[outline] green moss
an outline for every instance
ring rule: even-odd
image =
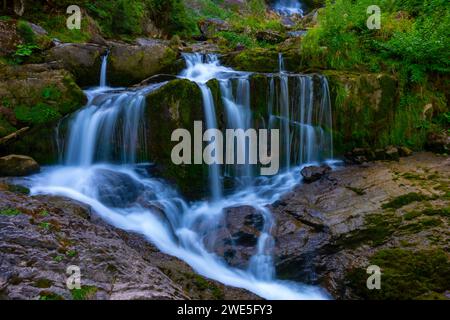
[[[445,207],[443,208],[437,208],[439,209],[433,208],[429,208],[422,211],[422,214],[428,216],[436,216],[436,215],[444,217],[450,217],[450,207]]]
[[[416,219],[414,218],[418,217],[422,215],[422,213],[417,211],[411,211],[413,212],[409,212],[404,215],[403,218],[408,221],[411,220]]]
[[[53,281],[52,281],[48,279],[39,279],[35,281],[34,285],[39,288],[49,288],[53,285]]]
[[[1,209],[0,211],[0,215],[5,216],[16,216],[21,214],[23,213],[19,210],[14,208],[8,208],[4,209]]]
[[[61,296],[55,293],[47,291],[42,291],[39,295],[39,300],[63,300],[65,299]]]
[[[382,270],[381,285],[381,290],[368,290],[366,284],[368,276],[364,269],[356,269],[349,272],[346,277],[348,286],[353,289],[357,296],[363,299],[390,300],[399,300],[422,299],[430,295],[437,295],[441,296],[445,291],[449,289],[450,279],[450,260],[448,254],[442,250],[434,250],[412,251],[401,249],[385,249],[379,251],[370,258],[370,264],[379,266]]]
[[[206,290],[211,291],[211,293],[214,298],[214,299],[221,300],[224,298],[224,292],[218,286],[204,278],[198,275],[194,274],[193,277],[193,284],[200,290],[204,291]]]
[[[408,193],[410,194],[403,195],[393,199],[387,203],[383,204],[382,207],[384,209],[398,209],[411,203],[416,202],[421,202],[426,200],[430,200],[430,197],[427,196],[422,194],[414,193]]]
[[[274,50],[259,48],[254,48],[245,50],[227,61],[231,65],[238,70],[258,72],[275,72],[279,70],[278,63],[278,52]]]
[[[8,191],[20,194],[29,195],[30,193],[30,189],[26,187],[18,185],[14,185],[8,184],[7,187],[8,187]]]
[[[49,222],[41,222],[39,225],[39,227],[46,230],[50,230],[52,226]]]
[[[56,110],[50,106],[44,103],[39,103],[31,107],[23,105],[18,106],[14,109],[15,115],[18,120],[28,124],[35,125],[43,124],[48,122],[55,121],[63,116]]]
[[[346,187],[346,188],[361,196],[366,194],[367,193],[363,190],[365,189],[351,187],[349,186]]]
[[[36,38],[34,33],[28,22],[20,20],[17,24],[17,30],[19,34],[22,38],[26,44],[35,44],[36,40],[35,38]]]
[[[54,261],[58,263],[64,260],[64,256],[60,255],[58,255],[54,257],[53,260]]]
[[[0,137],[3,137],[8,135],[16,131],[16,128],[5,119],[4,119],[2,115],[0,113]]]
[[[336,245],[344,247],[355,248],[364,243],[369,243],[375,246],[382,245],[397,229],[400,225],[402,219],[393,213],[386,213],[384,214],[372,214],[367,216],[363,227],[350,233],[336,242]]]
[[[77,256],[78,254],[76,250],[70,250],[66,251],[66,256],[71,257],[71,258]]]
[[[89,300],[94,298],[98,290],[98,288],[94,286],[83,286],[79,289],[75,289],[71,290],[72,299],[75,300]]]

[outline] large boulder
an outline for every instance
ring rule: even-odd
[[[0,139],[25,127],[31,128],[13,143],[0,145],[0,154],[26,154],[31,156],[40,163],[48,163],[57,160],[57,155],[54,144],[54,126],[62,117],[75,111],[84,105],[86,100],[83,92],[76,84],[71,74],[56,63],[50,64],[31,64],[20,66],[0,66]]]
[[[149,39],[137,39],[135,44],[129,44],[118,42],[109,42],[110,52],[108,62],[108,68],[107,77],[109,84],[117,86],[127,86],[138,83],[147,78],[156,74],[163,73],[168,70],[173,66],[177,58],[177,53],[170,48],[165,42],[159,40]]]
[[[129,175],[124,173],[103,169],[97,169],[93,177],[96,182],[96,188],[97,198],[104,204],[111,207],[116,207],[120,208],[129,206],[135,203],[140,195],[144,190],[144,186],[139,182]]]
[[[355,73],[340,71],[324,71],[324,75],[328,77],[333,116],[334,142],[337,153],[343,153],[357,147],[385,148],[389,143],[389,137],[393,128],[399,120],[395,118],[398,110],[398,87],[397,80],[393,77],[386,74],[370,73]]]
[[[450,151],[450,136],[445,132],[441,132],[443,133],[429,133],[427,137],[427,139],[426,146],[427,150],[437,153],[444,153],[448,154]]]
[[[171,134],[177,129],[187,129],[193,138],[194,121],[204,121],[204,116],[201,92],[198,85],[188,80],[178,79],[170,82],[147,96],[146,121],[148,121],[147,132],[147,138],[150,157],[157,165],[157,169],[163,177],[175,183],[177,187],[182,193],[190,198],[201,198],[205,193],[206,187],[208,184],[208,169],[206,165],[175,165],[172,160],[171,156],[172,148],[179,142],[171,142]],[[216,103],[220,98],[215,93]]]
[[[50,49],[47,54],[47,61],[61,61],[62,65],[74,75],[78,84],[82,86],[91,86],[98,85],[100,80],[101,58],[106,52],[107,47],[92,43],[83,44],[79,43],[65,43],[56,46]]]
[[[331,172],[331,167],[330,167],[326,165],[322,166],[309,166],[302,169],[301,172],[303,179],[306,183],[311,183],[320,180]]]
[[[0,157],[0,176],[13,176],[13,177],[30,175],[36,173],[40,171],[40,166],[35,160],[30,157],[21,155],[8,155],[10,156]]]
[[[198,26],[201,32],[203,37],[206,39],[208,39],[216,37],[218,32],[224,31],[228,31],[230,29],[230,25],[225,21],[221,19],[215,18],[208,18],[199,21]]]
[[[212,250],[219,256],[224,258],[227,263],[232,266],[244,269],[248,267],[249,260],[257,251],[257,247],[258,239],[264,226],[265,220],[263,214],[255,208],[251,206],[238,206],[223,209],[223,219],[216,228],[211,228],[209,233],[204,238],[205,245]]]

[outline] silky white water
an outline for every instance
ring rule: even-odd
[[[277,0],[274,6],[274,10],[283,15],[287,15],[287,16],[296,14],[299,15],[303,15],[302,5],[301,4],[299,0]]]
[[[182,259],[202,275],[228,285],[246,289],[266,299],[327,299],[328,295],[318,287],[304,285],[294,282],[277,280],[273,261],[274,241],[271,232],[275,222],[266,205],[274,202],[283,194],[291,190],[300,180],[300,165],[288,163],[291,169],[273,177],[253,177],[250,184],[236,189],[232,194],[222,195],[223,167],[210,168],[210,186],[212,190],[209,200],[188,203],[164,181],[148,173],[147,164],[141,162],[138,155],[146,152],[144,108],[149,108],[151,117],[151,106],[145,106],[145,96],[165,84],[161,83],[137,90],[125,90],[102,87],[86,91],[89,103],[69,119],[67,132],[58,134],[64,143],[60,143],[64,165],[48,168],[32,178],[32,194],[51,194],[65,196],[90,205],[97,214],[116,227],[143,235],[163,252]],[[188,67],[180,76],[197,82],[202,92],[205,116],[208,128],[217,128],[217,122],[212,94],[207,84],[208,80],[219,79],[222,97],[227,110],[229,120],[227,125],[233,127],[250,127],[250,104],[249,75],[221,66],[216,56],[188,55],[186,59]],[[264,215],[264,225],[254,254],[245,270],[229,266],[222,257],[216,256],[204,242],[205,235],[219,225],[225,208],[242,206],[251,205]],[[239,177],[251,175],[246,169],[238,174]],[[239,95],[233,93],[233,85],[236,81]],[[273,101],[268,101],[268,108],[276,109]],[[313,105],[304,102],[306,110]],[[292,120],[291,126],[296,127],[296,120]],[[275,93],[269,93],[275,101]],[[284,118],[290,115],[283,113]]]

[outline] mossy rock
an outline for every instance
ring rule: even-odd
[[[276,50],[261,48],[254,48],[252,49],[247,49],[241,52],[237,53],[230,54],[229,56],[224,57],[225,64],[229,65],[236,69],[241,71],[258,72],[279,72],[279,58],[278,53]]]
[[[146,121],[148,122],[147,139],[150,152],[150,159],[155,162],[160,170],[161,175],[173,182],[177,185],[181,192],[189,197],[197,198],[202,195],[207,187],[208,168],[204,165],[176,165],[172,162],[171,157],[172,148],[179,143],[171,141],[172,132],[178,129],[186,129],[190,132],[193,140],[193,135],[194,121],[203,121],[204,117],[202,97],[199,87],[194,83],[188,80],[178,79],[170,82],[161,88],[149,94],[147,97]]]
[[[86,98],[83,92],[76,84],[71,74],[63,69],[53,69],[52,65],[44,64],[40,65],[28,65],[12,67],[3,67],[0,79],[0,96],[2,96],[0,112],[0,130],[3,136],[23,127],[31,127],[18,141],[1,147],[0,153],[5,154],[23,154],[31,156],[40,163],[45,164],[54,162],[58,158],[54,144],[54,127],[61,118],[77,110],[85,104]]]
[[[333,122],[335,147],[338,153],[343,153],[351,150],[356,147],[384,147],[387,145],[384,137],[390,134],[391,129],[396,119],[395,115],[398,103],[398,97],[397,82],[395,78],[385,74],[365,74],[327,70],[322,73],[328,78],[330,90],[333,113]]]
[[[138,44],[132,45],[117,43],[111,43],[111,49],[109,57],[107,73],[108,83],[115,86],[127,86],[138,83],[154,75],[170,70],[177,60],[177,53],[167,45],[159,41],[141,39]]]
[[[371,290],[367,289],[366,283],[368,276],[365,269],[359,268],[350,271],[346,276],[347,285],[353,290],[356,296],[363,299],[378,300],[410,300],[415,299],[419,300],[424,299],[450,299],[443,294],[450,289],[450,261],[448,253],[439,249],[415,251],[400,249],[383,249],[374,254],[370,259],[370,264],[379,266],[382,272],[381,279],[381,290]]]

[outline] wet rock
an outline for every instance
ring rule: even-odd
[[[301,174],[303,178],[303,180],[307,183],[311,183],[317,181],[321,179],[331,172],[332,169],[328,166],[324,165],[326,166],[312,166],[306,167],[301,170]]]
[[[136,202],[139,197],[144,190],[144,186],[127,174],[103,169],[96,169],[94,177],[96,184],[98,199],[107,206],[120,208],[129,206]]]
[[[74,201],[58,197],[45,196],[31,197],[6,191],[0,190],[0,241],[0,296],[4,299],[63,299],[70,300],[76,298],[85,300],[92,299],[188,299],[181,287],[175,283],[154,265],[126,243],[115,229],[95,217],[91,217],[89,208]],[[78,265],[82,273],[82,290],[78,292],[68,290],[66,286],[66,269],[68,265]],[[3,214],[6,208],[15,214]]]
[[[174,50],[170,48],[168,43],[160,40],[142,38],[138,38],[135,44],[129,44],[118,42],[108,42],[110,49],[108,68],[107,75],[109,84],[117,86],[127,86],[138,83],[145,79],[157,74],[162,73],[173,65],[177,58],[177,54]]]
[[[205,237],[205,241],[206,247],[210,248],[220,256],[224,258],[230,265],[245,269],[248,265],[249,260],[256,252],[256,248],[259,237],[264,226],[264,215],[252,206],[240,206],[223,209],[223,219],[216,228],[212,229],[210,234]]]
[[[98,85],[101,66],[101,58],[108,48],[97,44],[91,43],[84,44],[80,43],[65,43],[63,44],[57,45],[49,50],[46,57],[47,61],[60,61],[66,70],[69,70],[75,77],[78,84],[82,86],[89,86]]]
[[[8,155],[10,156],[0,157],[0,176],[25,176],[30,175],[36,173],[40,171],[40,167],[38,163],[30,157],[25,156],[21,155]]]
[[[372,256],[380,250],[387,248],[402,248],[414,251],[432,247],[448,251],[448,242],[445,235],[448,219],[441,220],[445,215],[443,208],[448,207],[449,201],[446,195],[450,167],[449,160],[429,153],[416,153],[407,158],[402,158],[397,161],[372,162],[364,166],[350,166],[331,172],[328,179],[323,179],[313,184],[299,186],[292,192],[284,196],[271,209],[276,220],[275,241],[275,261],[278,276],[284,279],[295,280],[323,286],[337,299],[361,299],[352,288],[356,287],[366,292],[365,282],[354,283],[350,287],[348,275],[351,270],[359,270],[364,274]],[[430,195],[432,200],[405,201],[407,192]],[[401,199],[401,208],[393,211],[381,206],[395,199]],[[431,169],[436,174],[432,180],[427,178]],[[442,214],[441,218],[435,219],[429,217],[435,214]],[[424,182],[417,185],[417,178]],[[429,241],[430,237],[434,239],[433,244]],[[437,189],[442,190],[436,194]]]
[[[400,157],[408,157],[412,155],[413,153],[413,151],[407,147],[402,146],[398,148],[398,152]]]
[[[276,32],[269,30],[263,30],[265,31],[260,31],[256,33],[256,38],[261,41],[264,41],[268,43],[274,44],[279,43],[285,40],[285,38],[280,34]]]
[[[387,146],[385,150],[386,160],[394,161],[398,161],[400,156],[399,154],[399,150],[396,147],[392,146]]]
[[[0,146],[0,154],[4,155],[13,154],[25,154],[32,157],[41,164],[53,162],[57,159],[57,151],[54,145],[54,127],[57,121],[66,115],[75,111],[85,104],[86,98],[82,90],[76,85],[72,76],[68,71],[64,70],[59,63],[48,63],[44,64],[27,64],[20,66],[0,66],[0,122],[0,139],[25,127],[31,128],[17,140],[9,144]]]
[[[450,151],[450,137],[447,133],[443,132],[441,133],[432,133],[428,134],[427,138],[426,147],[427,150],[437,153],[447,153],[447,155]]]
[[[207,39],[208,39],[212,38],[216,36],[218,32],[224,31],[228,31],[230,28],[229,23],[221,19],[215,18],[210,18],[199,21],[198,25],[203,37]]]

